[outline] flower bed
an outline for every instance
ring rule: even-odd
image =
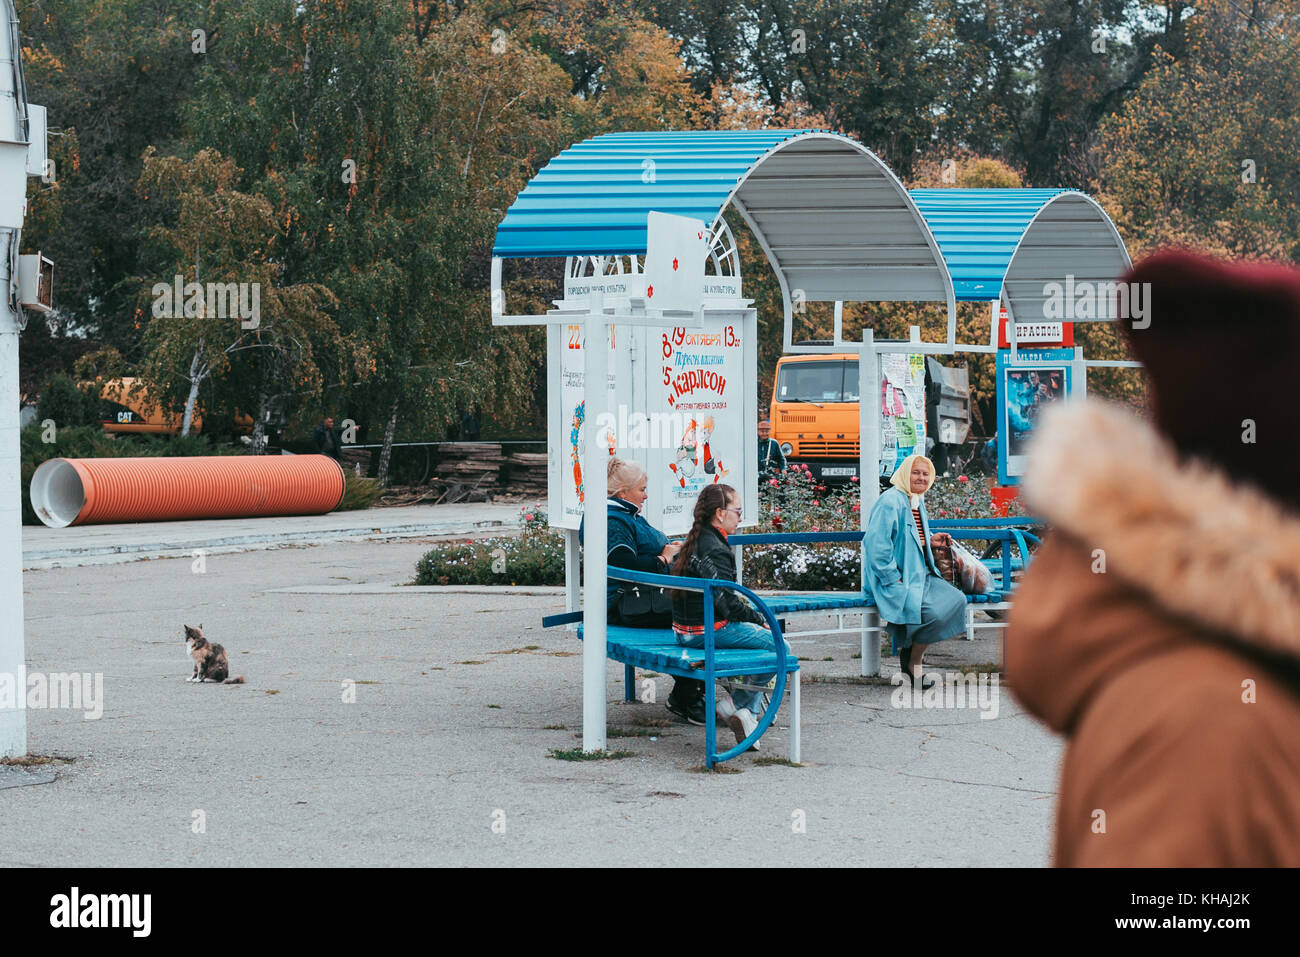
[[[418,561],[415,585],[562,585],[564,581],[564,541],[562,536],[547,526],[545,513],[539,509],[524,507],[521,511],[520,520],[523,531],[518,537],[497,537],[435,546]]]

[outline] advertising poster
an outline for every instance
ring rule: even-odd
[[[689,530],[695,501],[705,484],[729,484],[745,497],[744,478],[757,434],[746,426],[744,358],[739,325],[729,324],[656,331],[659,366],[657,379],[650,384],[651,404],[660,437],[650,455],[650,489],[663,497],[656,508],[666,534],[679,534]]]
[[[899,464],[916,451],[925,452],[926,424],[926,393],[923,355],[918,354],[884,353],[880,355],[881,377],[881,449],[880,476],[891,476]]]
[[[1026,367],[1010,364],[1008,351],[998,350],[996,364],[997,379],[999,482],[1003,485],[1017,484],[1026,467],[1026,449],[1041,412],[1050,404],[1061,401],[1068,395],[1071,386],[1070,362],[1073,358],[1073,348],[1019,350],[1019,356],[1032,361],[1059,361],[1059,365]]]
[[[552,427],[552,437],[559,431],[560,441],[552,441],[551,460],[559,459],[559,501],[551,504],[551,525],[577,529],[581,520],[585,491],[583,471],[586,442],[594,435],[596,440],[609,449],[611,455],[618,454],[617,430],[593,422],[587,414],[584,396],[585,377],[583,349],[585,345],[582,326],[578,325],[560,326],[561,340],[558,428]],[[625,408],[631,398],[629,387],[625,396],[617,395],[617,384],[620,380],[630,386],[629,350],[625,347],[620,354],[617,347],[621,330],[611,326],[608,377],[608,409],[616,414],[621,401]]]

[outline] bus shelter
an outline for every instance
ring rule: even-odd
[[[880,425],[871,400],[880,390],[880,355],[889,352],[946,354],[995,351],[998,343],[957,343],[956,302],[1000,299],[1017,318],[1044,308],[1033,282],[1059,268],[1081,282],[1111,282],[1129,264],[1122,242],[1103,211],[1081,192],[1045,190],[907,190],[880,159],[851,137],[823,130],[625,132],[593,137],[558,154],[521,192],[498,228],[491,269],[491,312],[494,325],[546,325],[548,332],[548,504],[551,524],[566,530],[566,589],[570,611],[579,606],[577,524],[585,521],[586,558],[583,564],[583,748],[603,750],[606,740],[606,466],[611,453],[639,462],[649,475],[648,521],[670,534],[684,531],[699,487],[723,477],[742,494],[747,520],[757,515],[757,322],[752,300],[744,298],[741,262],[723,213],[733,207],[752,231],[782,290],[786,352],[859,352],[862,477],[878,473]],[[922,342],[917,326],[903,342],[877,341],[868,328],[857,343],[842,340],[842,302],[910,301],[944,304],[948,328],[944,342]],[[543,315],[511,314],[503,291],[504,259],[563,259],[564,293]],[[795,345],[793,319],[807,301],[835,303],[834,338],[829,344]],[[861,518],[864,528],[878,483],[863,481]],[[878,644],[872,662],[863,661],[864,674],[879,672]]]

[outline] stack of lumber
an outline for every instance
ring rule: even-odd
[[[547,493],[547,453],[513,452],[506,457],[506,464],[502,476],[502,491],[527,496],[541,496]]]
[[[460,443],[442,446],[435,473],[438,480],[451,485],[457,484],[476,489],[491,490],[499,486],[505,457],[500,443]]]

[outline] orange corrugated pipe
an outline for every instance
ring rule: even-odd
[[[294,455],[51,459],[37,468],[30,486],[31,505],[39,518],[49,527],[102,523],[323,514],[335,509],[342,501],[346,482],[341,464],[326,455]]]

